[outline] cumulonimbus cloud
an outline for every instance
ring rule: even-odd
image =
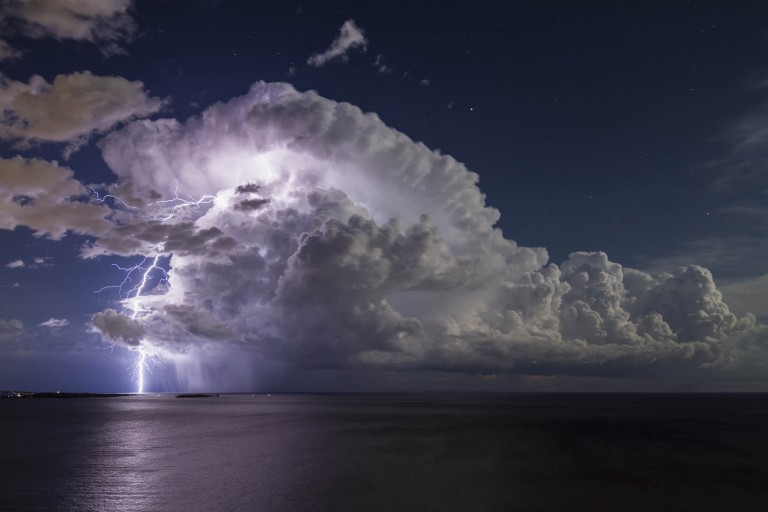
[[[106,235],[91,246],[92,254],[172,253],[169,291],[129,300],[146,345],[184,352],[190,345],[235,343],[274,359],[312,368],[403,368],[477,372],[609,374],[619,367],[637,374],[705,368],[738,368],[741,361],[765,359],[765,329],[749,314],[737,318],[724,303],[708,269],[687,265],[671,273],[651,274],[623,267],[602,253],[574,253],[561,266],[549,262],[546,249],[520,247],[495,227],[500,212],[486,205],[475,174],[449,156],[434,152],[351,105],[326,99],[313,92],[298,92],[287,84],[256,83],[246,95],[211,107],[200,117],[181,123],[170,119],[137,121],[109,135],[100,143],[106,162],[136,197],[167,197],[178,185],[186,197],[215,196],[215,200],[176,217],[128,222],[119,229],[130,233],[131,248],[120,242],[125,236]]]

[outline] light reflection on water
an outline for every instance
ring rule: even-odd
[[[20,400],[1,404],[15,409],[10,421],[0,427],[6,438],[17,438],[13,449],[1,454],[3,483],[0,489],[0,510],[106,511],[211,510],[230,509],[247,510],[263,506],[266,510],[292,501],[291,484],[301,481],[302,462],[311,452],[305,445],[313,436],[300,427],[294,429],[276,428],[275,421],[285,424],[287,418],[280,415],[281,404],[264,403],[266,397],[230,397],[181,400],[169,397],[144,397]],[[3,503],[3,496],[12,496],[13,503]]]
[[[679,510],[768,510],[768,406],[768,396],[488,395],[234,395],[211,398],[144,397],[0,400],[0,512],[55,511],[279,511],[570,510],[650,510],[659,508]]]

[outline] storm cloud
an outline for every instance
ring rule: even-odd
[[[765,360],[765,330],[749,312],[739,317],[730,311],[707,269],[690,264],[672,272],[653,274],[623,267],[600,252],[576,252],[560,265],[549,262],[546,249],[521,247],[495,227],[500,212],[486,205],[475,174],[449,156],[432,151],[353,106],[279,84],[256,83],[246,95],[211,107],[202,115],[183,123],[170,119],[136,121],[106,137],[100,144],[105,160],[135,197],[167,197],[177,185],[186,197],[214,196],[216,200],[186,208],[181,215],[125,223],[90,246],[91,255],[171,253],[168,292],[143,296],[134,322],[110,310],[93,318],[93,324],[111,339],[134,345],[140,343],[172,353],[211,343],[247,348],[267,358],[308,368],[423,369],[482,373],[503,372],[611,375],[628,369],[633,375],[736,368],[746,359]],[[136,298],[125,301],[126,307],[136,307]]]

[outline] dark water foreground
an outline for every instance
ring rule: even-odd
[[[0,511],[335,511],[693,510],[768,511],[768,395],[398,395],[227,395],[189,400],[161,397],[94,398],[67,400],[0,400]]]

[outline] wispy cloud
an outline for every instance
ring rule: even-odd
[[[333,60],[339,59],[345,62],[348,58],[348,54],[352,49],[360,48],[363,52],[367,48],[368,42],[362,29],[354,23],[352,19],[345,21],[341,28],[339,36],[333,42],[328,49],[322,52],[313,54],[308,58],[307,63],[312,66],[316,67],[320,67]]]
[[[53,329],[60,328],[67,326],[71,323],[66,319],[57,319],[52,317],[46,321],[39,324],[40,326],[49,328]]]
[[[22,55],[22,52],[17,49],[13,47],[4,40],[0,39],[0,61],[7,60],[12,60],[18,58]]]
[[[23,323],[17,319],[5,320],[0,318],[0,343],[18,341],[23,336],[25,331]]]
[[[381,54],[378,54],[375,59],[373,64],[376,68],[378,72],[384,74],[390,74],[393,70],[383,62],[383,58]]]

